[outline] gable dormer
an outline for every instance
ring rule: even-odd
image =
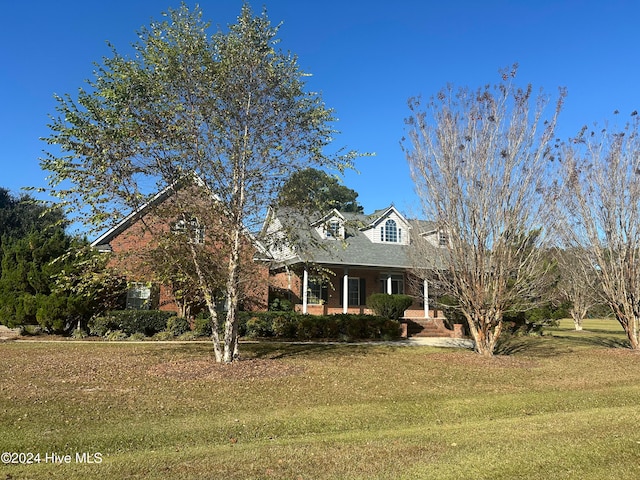
[[[392,206],[384,210],[375,213],[371,216],[372,222],[362,230],[372,243],[407,245],[410,244],[410,233],[411,227],[409,223],[395,207]]]
[[[333,240],[345,239],[346,232],[345,229],[345,217],[340,212],[334,209],[331,212],[312,224],[319,236],[324,239]]]
[[[439,229],[434,229],[426,231],[420,233],[420,235],[428,241],[432,245],[436,247],[444,248],[449,246],[450,240],[448,232],[441,228]]]

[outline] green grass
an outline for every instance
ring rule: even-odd
[[[0,465],[0,480],[12,478],[277,479],[640,479],[640,355],[624,347],[626,337],[615,321],[585,321],[585,332],[574,332],[566,320],[543,337],[515,338],[500,347],[505,354],[489,360],[465,350],[391,346],[242,344],[245,360],[236,366],[213,365],[211,349],[207,344],[57,343],[16,342],[0,344],[0,451],[71,454],[74,461],[68,465]],[[102,453],[102,464],[75,464],[75,452]]]

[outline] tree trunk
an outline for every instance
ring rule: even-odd
[[[238,346],[238,303],[239,298],[238,285],[239,264],[241,244],[241,233],[238,227],[234,233],[232,249],[229,260],[226,292],[227,294],[227,316],[225,324],[223,363],[230,363],[234,361],[239,357]]]
[[[465,314],[469,327],[470,331],[475,342],[475,352],[486,357],[493,357],[498,339],[501,333],[503,323],[501,314],[492,314],[484,312],[479,312],[470,316]]]
[[[221,363],[223,359],[223,353],[220,347],[220,341],[218,331],[218,318],[216,304],[214,297],[211,292],[208,282],[200,267],[196,250],[194,245],[190,245],[190,250],[192,258],[204,299],[211,317],[212,336],[211,336],[214,349],[214,354],[216,362]]]
[[[618,321],[622,326],[626,333],[630,343],[631,348],[634,350],[640,350],[640,318],[635,316],[631,316],[623,318],[618,316]]]
[[[573,320],[575,329],[577,331],[583,331],[583,325],[582,327],[583,320],[586,315],[586,308],[577,308],[574,306],[570,311],[571,316]]]

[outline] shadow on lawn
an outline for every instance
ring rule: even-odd
[[[328,352],[336,352],[345,348],[345,345],[335,344],[311,343],[286,343],[266,342],[260,342],[241,345],[241,356],[251,355],[251,358],[262,359],[279,359],[291,357],[310,356],[314,356],[318,354],[324,354]]]
[[[546,357],[562,355],[578,349],[592,347],[607,348],[611,348],[615,349],[620,348],[628,349],[630,347],[627,338],[615,338],[610,335],[603,336],[595,335],[591,332],[585,332],[576,334],[564,335],[556,333],[549,335],[538,337],[506,337],[500,341],[496,349],[496,353],[500,355],[515,355],[542,356]]]

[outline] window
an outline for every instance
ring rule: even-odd
[[[360,291],[360,278],[351,278],[351,276],[348,280],[348,305],[353,306],[357,306],[361,304]]]
[[[387,242],[398,243],[398,231],[396,222],[392,219],[388,219],[385,223],[384,230],[384,237],[383,241]]]
[[[335,220],[331,220],[327,225],[326,232],[326,238],[341,238],[340,229],[341,231],[341,225],[339,221]]]
[[[181,219],[177,221],[172,225],[171,230],[174,234],[189,234],[189,241],[196,244],[203,244],[205,241],[205,227],[201,225],[197,218],[193,217],[187,220]]]
[[[449,242],[449,238],[447,233],[441,230],[439,232],[438,238],[439,246],[447,246]]]
[[[326,288],[323,284],[323,280],[320,278],[311,278],[308,283],[307,302],[308,304],[315,305],[323,304],[326,299]]]
[[[127,292],[126,305],[126,309],[146,310],[150,308],[151,292],[151,288],[149,284],[141,283],[131,283]]]
[[[404,279],[402,275],[393,275],[391,278],[391,291],[388,291],[388,277],[385,276],[380,278],[380,292],[390,294],[404,294]]]

